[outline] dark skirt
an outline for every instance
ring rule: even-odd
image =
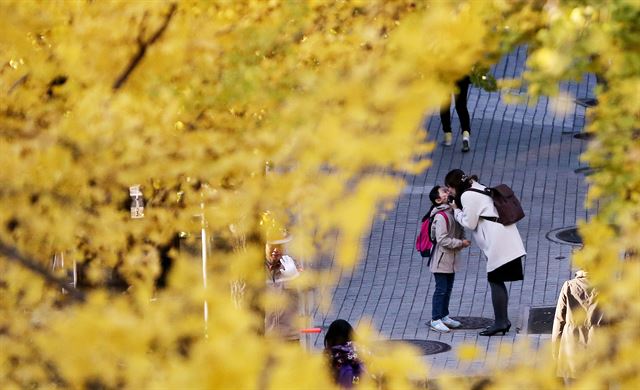
[[[519,281],[524,279],[522,261],[523,256],[511,261],[501,266],[494,270],[487,273],[488,281],[493,282]]]

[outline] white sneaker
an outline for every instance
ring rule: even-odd
[[[464,131],[463,134],[463,141],[462,152],[468,152],[470,149],[470,142],[469,140],[470,136],[470,132],[468,131]]]
[[[445,133],[444,134],[444,139],[441,143],[441,145],[449,147],[450,146],[452,146],[452,140],[453,136],[451,132],[447,132]]]
[[[446,333],[450,331],[450,329],[444,324],[442,320],[437,320],[433,321],[433,320],[429,323],[431,329],[440,332]]]
[[[441,319],[441,321],[449,328],[458,328],[461,326],[461,322],[452,319],[448,316],[446,316]]]

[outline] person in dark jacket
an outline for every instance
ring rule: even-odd
[[[471,130],[470,125],[470,118],[467,106],[467,96],[471,80],[469,76],[466,76],[456,81],[455,101],[455,109],[458,115],[460,122],[463,141],[462,152],[468,152],[470,149],[470,134]],[[445,101],[441,107],[440,114],[441,121],[444,133],[444,140],[441,145],[448,146],[452,146],[452,140],[451,115],[450,109],[451,101],[450,97]]]
[[[336,384],[343,388],[350,388],[355,384],[359,383],[360,378],[364,371],[364,367],[358,356],[353,340],[353,328],[346,320],[338,319],[331,323],[324,339],[325,353],[328,357],[333,378]]]

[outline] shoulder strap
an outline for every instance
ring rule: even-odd
[[[435,215],[439,214],[443,216],[444,217],[447,229],[448,231],[449,229],[449,219],[445,211],[440,211]],[[435,216],[434,217],[435,219]]]
[[[471,191],[483,194],[493,199],[493,197],[491,194],[491,190],[489,187],[485,187],[486,191],[470,188],[465,191]],[[479,218],[490,221],[499,223],[499,217],[488,217],[480,215]]]
[[[445,224],[447,232],[449,231],[449,219],[445,211],[440,211],[435,214],[431,220],[433,221],[434,220],[436,215],[441,214],[445,220]],[[432,251],[435,250],[435,249],[437,242],[436,238],[431,236],[431,226],[433,226],[432,222],[430,225],[429,239],[433,242],[431,243],[435,244],[432,246]],[[427,266],[429,266],[431,262],[431,256],[428,261]]]
[[[444,211],[440,211],[439,213],[444,217],[447,227],[448,230],[449,228],[449,219],[447,213]]]
[[[486,191],[480,190],[474,188],[470,188],[465,191],[465,192],[470,191],[475,192],[486,195],[487,196],[492,197],[492,196],[488,187]]]

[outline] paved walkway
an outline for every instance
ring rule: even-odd
[[[553,229],[575,225],[576,221],[588,217],[583,206],[587,188],[583,175],[573,172],[584,164],[579,161],[579,156],[586,147],[586,142],[572,137],[583,129],[585,122],[585,108],[573,105],[565,114],[556,113],[549,99],[543,98],[536,103],[517,105],[503,105],[499,93],[490,93],[471,87],[468,106],[472,119],[472,151],[463,155],[461,151],[461,136],[455,133],[459,126],[455,111],[452,115],[455,146],[448,148],[438,146],[431,156],[434,165],[418,176],[404,176],[408,185],[397,201],[394,210],[376,218],[369,235],[363,241],[363,259],[355,268],[344,274],[333,292],[332,306],[329,314],[316,313],[314,324],[328,326],[335,318],[343,318],[356,325],[361,319],[370,318],[382,336],[392,339],[438,340],[451,345],[452,351],[424,357],[436,375],[446,370],[461,375],[470,375],[481,372],[493,363],[483,357],[471,364],[462,364],[457,360],[456,348],[463,343],[475,345],[483,351],[495,351],[505,344],[512,344],[521,338],[529,338],[535,346],[550,335],[527,335],[523,333],[526,307],[554,306],[562,283],[571,277],[571,254],[573,247],[549,241],[545,235]],[[445,335],[430,330],[425,323],[430,320],[432,295],[435,284],[429,271],[414,246],[419,220],[429,207],[428,190],[437,183],[442,183],[447,172],[455,167],[477,175],[484,184],[508,183],[520,196],[527,217],[518,224],[528,254],[525,264],[525,278],[523,282],[507,283],[510,295],[509,310],[512,323],[522,330],[517,334],[513,329],[504,337],[482,337],[477,335],[478,330],[458,330]],[[463,253],[462,270],[457,273],[450,305],[452,316],[493,317],[484,261],[476,245]],[[521,47],[502,60],[493,70],[496,78],[514,77],[523,71],[527,48]],[[590,97],[596,80],[592,75],[586,75],[581,82],[562,85],[562,89],[574,98]],[[438,142],[443,139],[438,114],[425,120],[429,138]],[[321,348],[323,333],[313,341],[316,348]]]

